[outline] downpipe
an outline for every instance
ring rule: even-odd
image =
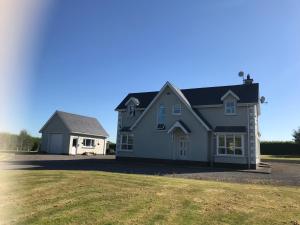
[[[248,142],[247,144],[248,148],[247,146],[248,160],[248,169],[250,169],[251,165],[251,158],[250,143],[250,121],[249,116],[250,118],[249,109],[249,104],[247,104],[247,109],[248,125],[248,133],[247,138]]]

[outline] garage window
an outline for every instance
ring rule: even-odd
[[[83,139],[83,146],[86,147],[95,147],[95,140],[93,139]]]

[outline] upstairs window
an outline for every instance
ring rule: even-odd
[[[128,109],[128,113],[130,117],[133,117],[135,114],[135,106],[133,105],[129,105]]]
[[[174,105],[173,106],[173,110],[172,111],[173,115],[181,115],[182,110],[181,105],[182,104],[176,104]]]
[[[163,130],[167,127],[165,125],[166,117],[166,109],[164,105],[160,105],[158,109],[158,114],[157,129],[162,130]]]
[[[133,148],[133,135],[123,134],[121,137],[121,149],[124,150],[132,150]]]
[[[236,113],[236,102],[233,100],[229,100],[231,101],[225,101],[225,114],[228,115],[235,115]]]
[[[95,147],[95,140],[93,139],[83,139],[83,146],[86,147]]]

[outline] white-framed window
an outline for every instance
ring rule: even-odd
[[[132,150],[133,148],[133,135],[131,134],[122,134],[121,137],[121,149],[124,150]]]
[[[161,104],[158,109],[157,122],[157,129],[161,130],[165,130],[166,126],[165,127],[166,117],[166,109],[164,105],[162,104]]]
[[[181,105],[182,104],[175,104],[174,106],[173,104],[172,114],[175,115],[181,115],[182,110]]]
[[[243,135],[241,134],[219,134],[217,137],[217,155],[231,155],[240,156],[244,155]]]
[[[83,140],[83,146],[86,147],[95,147],[95,140],[93,139],[86,138],[84,139]]]
[[[128,114],[131,118],[132,117],[135,115],[135,106],[133,105],[129,105],[128,108]]]
[[[225,114],[228,115],[235,115],[236,113],[236,101],[234,100],[227,100],[229,101],[225,101]]]

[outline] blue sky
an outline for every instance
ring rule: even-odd
[[[162,1],[130,0],[125,1],[119,0],[66,0],[60,1],[56,0],[52,5],[43,28],[38,55],[31,78],[30,99],[25,121],[19,128],[25,128],[35,136],[43,124],[56,109],[80,114],[93,116],[98,118],[114,140],[116,135],[117,115],[114,109],[127,93],[132,92],[159,90],[166,81],[170,81],[180,88],[189,88],[222,85],[240,84],[241,80],[237,74],[241,70],[251,74],[255,81],[260,83],[260,94],[266,96],[268,103],[262,106],[262,114],[260,118],[260,127],[263,140],[290,140],[292,130],[300,126],[300,23],[300,1],[254,1],[232,0],[206,1],[183,1],[166,0]]]

